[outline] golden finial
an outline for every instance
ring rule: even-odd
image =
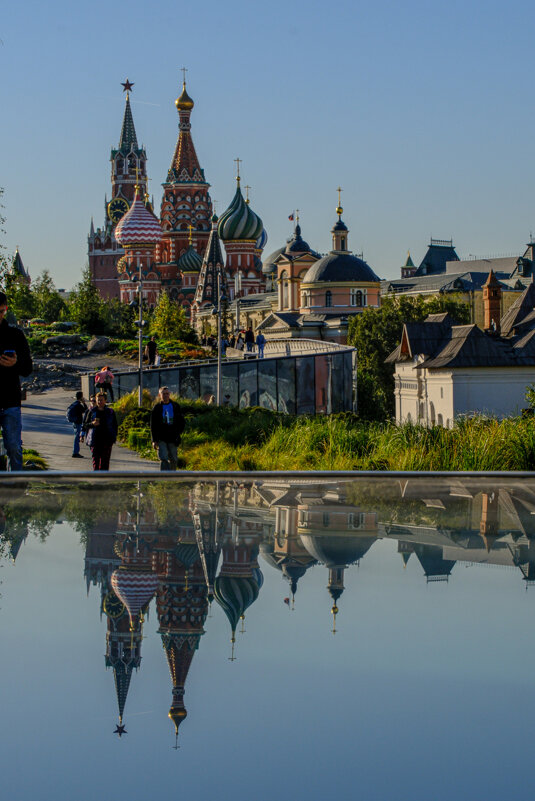
[[[236,179],[238,186],[240,183],[240,163],[242,163],[242,160],[238,158],[237,158],[234,160],[237,165],[237,172]]]
[[[194,102],[188,94],[186,90],[186,74],[187,70],[184,66],[181,70],[183,74],[183,81],[182,92],[179,98],[175,102],[178,111],[187,111],[191,112],[194,106]]]
[[[192,244],[193,237],[192,235],[193,227],[191,224],[188,226],[189,232],[189,237],[188,242],[191,247]]]
[[[331,610],[331,612],[333,616],[333,626],[332,633],[336,635],[336,616],[338,612],[338,607],[334,604]]]
[[[343,212],[343,208],[341,206],[341,192],[343,191],[340,185],[337,189],[338,195],[338,205],[336,209],[336,213],[337,213],[340,218]]]
[[[246,203],[249,204],[249,190],[252,188],[248,185],[247,185],[244,187],[246,191]]]

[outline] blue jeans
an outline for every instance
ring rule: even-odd
[[[22,471],[22,445],[21,432],[22,428],[21,411],[21,407],[9,407],[7,408],[0,408],[0,424],[2,431],[4,446],[8,456],[10,471]]]
[[[80,451],[80,438],[82,430],[82,422],[78,423],[73,423],[74,438],[73,447],[73,454],[78,454]]]

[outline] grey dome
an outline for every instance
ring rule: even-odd
[[[301,540],[308,553],[321,563],[329,567],[353,564],[363,557],[377,539],[375,535],[365,536],[337,535],[332,534],[320,535],[308,535],[301,535]]]
[[[285,252],[286,246],[279,248],[270,254],[263,260],[262,265],[262,271],[264,275],[271,274],[276,272],[277,267],[275,263],[276,259],[283,253]]]
[[[358,281],[365,282],[379,282],[380,280],[367,263],[363,260],[347,252],[331,252],[313,264],[302,279],[302,283],[327,282],[354,282]]]

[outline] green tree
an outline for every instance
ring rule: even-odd
[[[385,420],[391,418],[395,411],[394,386],[394,365],[384,363],[386,359],[400,343],[404,323],[424,321],[428,314],[448,312],[458,325],[469,323],[470,315],[469,306],[456,296],[440,296],[430,298],[403,296],[399,298],[386,297],[379,309],[368,308],[362,313],[351,318],[349,322],[348,343],[357,348],[357,396],[359,415],[365,420]]]
[[[183,307],[171,300],[167,292],[162,291],[154,311],[150,325],[150,333],[161,339],[176,340],[193,344],[196,342],[196,335],[188,321]]]
[[[33,283],[32,289],[36,307],[36,314],[47,322],[53,322],[59,319],[61,315],[66,309],[66,305],[57,291],[53,280],[48,270],[45,269]]]
[[[93,334],[106,334],[109,330],[110,315],[107,302],[101,298],[96,287],[92,282],[89,267],[86,266],[82,274],[82,280],[76,285],[69,298],[68,311],[71,320],[76,323],[82,333]]]
[[[108,331],[110,335],[126,339],[130,339],[135,337],[137,332],[135,321],[138,313],[136,309],[132,307],[127,303],[123,303],[118,299],[113,299],[107,303],[108,320]],[[147,315],[144,315],[145,320]]]
[[[17,320],[28,320],[37,315],[37,306],[34,294],[25,282],[15,277],[8,275],[5,281],[5,289],[8,296],[9,304],[9,310]]]
[[[5,282],[6,276],[9,270],[9,263],[7,257],[6,258],[5,246],[1,240],[0,243],[0,287],[5,288]],[[5,218],[1,211],[4,207],[2,200],[4,192],[3,187],[0,187],[0,236],[4,236],[6,232],[4,227],[5,223]]]

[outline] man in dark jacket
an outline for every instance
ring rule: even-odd
[[[158,450],[158,455],[161,462],[161,471],[176,470],[177,466],[177,447],[180,442],[181,435],[185,427],[185,421],[179,405],[170,399],[170,392],[168,387],[162,387],[159,391],[159,400],[152,409],[151,416],[151,434],[153,447]]]
[[[31,373],[33,368],[31,355],[26,338],[21,330],[8,324],[5,318],[8,307],[8,299],[4,293],[0,291],[0,423],[5,448],[8,456],[9,468],[12,472],[22,470],[22,442],[21,399],[20,376],[26,377]]]

